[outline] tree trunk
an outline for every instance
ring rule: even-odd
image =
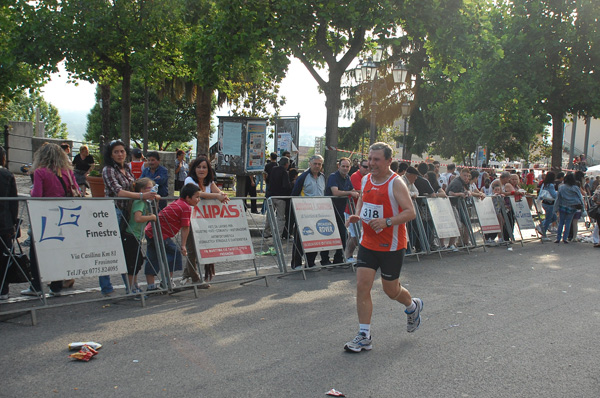
[[[147,84],[145,81],[144,92],[144,113],[143,124],[144,122],[143,131],[143,153],[148,153],[148,137],[149,115],[149,89]]]
[[[122,77],[122,92],[121,115],[121,139],[127,148],[131,147],[130,146],[131,132],[131,95],[131,68],[125,66],[125,70]]]
[[[326,129],[325,133],[326,139],[326,143],[324,163],[323,167],[325,175],[327,176],[337,170],[336,161],[337,163],[337,151],[327,150],[327,147],[337,147],[339,134],[338,131],[339,111],[341,107],[341,73],[338,77],[335,73],[329,73],[329,81],[327,84],[327,90],[324,90],[326,97],[326,107],[327,111],[326,122]]]
[[[196,156],[205,155],[209,158],[211,121],[211,114],[212,98],[214,89],[210,88],[204,88],[197,86],[196,93],[196,113],[197,135],[197,149]]]
[[[564,132],[563,123],[564,113],[551,113],[553,126],[552,129],[552,154],[551,167],[555,169],[561,169],[562,167],[563,136]]]
[[[105,142],[111,138],[110,129],[110,108],[111,94],[110,85],[106,84],[100,85],[101,91],[101,95],[102,129],[102,136],[105,138],[99,141]],[[103,148],[100,148],[101,152],[103,151]]]

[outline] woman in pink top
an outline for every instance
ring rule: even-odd
[[[34,169],[34,184],[31,193],[31,197],[64,197],[71,196],[72,188],[78,193],[79,189],[72,169],[72,165],[63,149],[55,144],[49,143],[44,145],[36,152],[32,168]],[[32,241],[30,255],[32,278],[31,285],[28,289],[21,291],[22,295],[34,296],[41,295],[42,292],[37,259],[35,250],[35,246]],[[53,281],[50,285],[50,296],[58,296],[63,286],[63,281]]]

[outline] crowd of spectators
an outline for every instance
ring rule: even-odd
[[[600,203],[600,177],[585,177],[585,157],[576,158],[577,171],[555,171],[475,169],[448,164],[443,173],[439,161],[422,162],[415,166],[402,162],[392,162],[391,169],[403,179],[412,198],[463,198],[468,201],[493,196],[494,209],[503,232],[484,235],[488,246],[510,242],[515,220],[510,199],[523,200],[527,193],[538,192],[537,199],[545,216],[537,229],[543,240],[550,241],[549,233],[556,233],[555,243],[569,243],[578,239],[578,221],[586,215],[586,208]],[[108,144],[103,155],[104,166],[102,172],[107,197],[136,199],[135,202],[116,200],[115,206],[118,222],[128,224],[122,231],[124,245],[128,246],[127,254],[128,272],[123,278],[131,293],[141,293],[136,277],[143,263],[140,240],[154,236],[145,224],[157,218],[150,215],[146,202],[156,199],[167,226],[175,226],[173,219],[189,213],[187,206],[203,199],[217,199],[225,204],[230,198],[216,185],[216,175],[208,157],[202,155],[192,161],[185,150],[176,150],[175,181],[169,181],[168,172],[158,152],[150,151],[144,156],[139,148],[129,149],[121,141],[115,140]],[[261,177],[266,183],[265,198],[271,198],[277,227],[282,239],[294,238],[291,268],[300,267],[305,256],[308,268],[315,265],[317,252],[303,254],[290,206],[289,196],[332,197],[337,227],[345,250],[336,250],[331,259],[328,251],[320,252],[320,265],[327,265],[353,261],[361,233],[356,224],[346,227],[346,221],[352,213],[365,177],[369,172],[369,160],[342,158],[338,160],[338,170],[326,177],[322,172],[323,158],[318,155],[310,157],[308,169],[300,174],[288,151],[278,158],[277,153],[272,153]],[[32,171],[33,185],[32,196],[70,196],[73,187],[86,197],[87,177],[97,164],[86,146],[81,146],[72,163],[68,161],[69,144],[45,144],[36,154]],[[183,283],[202,283],[215,277],[214,264],[205,265],[204,281],[199,271],[193,234],[189,228],[189,222],[178,223],[175,233],[163,233],[169,257],[174,264],[170,271],[180,268],[182,257],[186,257]],[[457,201],[451,201],[453,213],[461,234],[446,241],[434,238],[432,217],[422,200],[417,203],[430,249],[457,251],[458,247],[471,245],[467,226],[469,222],[457,207]],[[29,287],[21,294],[38,296],[41,292],[34,247],[32,247],[32,269],[34,277]],[[186,193],[176,207],[168,206],[164,198],[168,196],[170,183],[176,191]],[[158,289],[153,280],[157,269],[146,259],[145,270],[149,290]],[[251,175],[245,178],[246,194],[253,198],[257,196],[257,178]],[[99,281],[102,295],[109,295],[114,291],[109,276],[100,276]],[[1,238],[6,243],[14,240],[14,226],[0,225]],[[58,296],[62,288],[73,286],[73,281],[53,281],[49,292]],[[268,221],[262,234],[265,239],[271,238],[274,230]],[[170,239],[182,230],[182,245],[178,248]],[[593,236],[595,247],[600,247],[597,222]],[[2,210],[5,224],[12,220],[7,207]],[[249,207],[252,213],[259,213],[255,198]],[[0,298],[7,298],[9,288],[3,285]],[[414,250],[423,251],[418,240],[412,243]],[[2,175],[10,188],[10,177]],[[408,230],[417,228],[413,221]]]
[[[492,197],[495,211],[502,233],[485,234],[486,245],[510,244],[516,222],[511,197],[517,202],[526,200],[531,209],[533,200],[539,200],[540,224],[537,228],[543,241],[550,241],[549,233],[558,233],[553,241],[567,243],[578,240],[577,229],[579,219],[584,216],[586,206],[593,205],[595,197],[600,204],[600,177],[586,178],[584,173],[580,170],[564,172],[508,169],[501,171],[491,168],[458,167],[454,164],[446,164],[446,172],[441,172],[441,164],[437,161],[425,162],[412,166],[407,163],[393,161],[390,168],[401,176],[409,191],[412,198],[464,198],[469,205],[473,200]],[[327,178],[322,173],[321,165],[323,161],[321,157],[317,156],[310,159],[309,168],[298,179],[292,191],[292,196],[332,196],[340,236],[344,244],[344,257],[337,251],[331,260],[328,252],[321,252],[321,265],[337,264],[345,259],[351,263],[361,233],[354,225],[342,226],[343,221],[350,213],[348,199],[359,197],[362,178],[370,171],[367,159],[338,159],[338,170]],[[471,246],[468,215],[459,210],[457,201],[451,200],[451,207],[459,229],[459,236],[451,238],[447,241],[436,239],[433,233],[432,219],[423,201],[415,202],[420,209],[426,236],[431,250],[445,250],[458,251],[460,246]],[[301,266],[302,246],[296,241],[291,265],[293,269]],[[534,196],[536,192],[541,192],[546,185],[551,197],[544,199]],[[317,253],[307,253],[308,268],[314,266]],[[412,243],[415,251],[423,250],[418,239]],[[599,247],[597,225],[594,234],[595,247]],[[414,220],[408,230],[417,228]],[[588,204],[584,198],[591,197]]]

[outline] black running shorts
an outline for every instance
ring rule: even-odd
[[[381,269],[381,277],[386,280],[392,281],[399,278],[406,249],[402,249],[398,251],[376,251],[368,249],[360,245],[359,247],[356,266],[368,268],[375,270]]]

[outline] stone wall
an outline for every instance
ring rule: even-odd
[[[169,180],[168,179],[169,185],[169,196],[174,196],[175,174],[175,167],[176,153],[174,152],[158,151],[160,158],[160,164],[167,168],[168,172]]]
[[[9,161],[7,167],[12,173],[21,173],[20,168],[26,164],[32,163],[32,149],[33,123],[29,122],[9,122],[10,127],[8,141],[8,157]]]

